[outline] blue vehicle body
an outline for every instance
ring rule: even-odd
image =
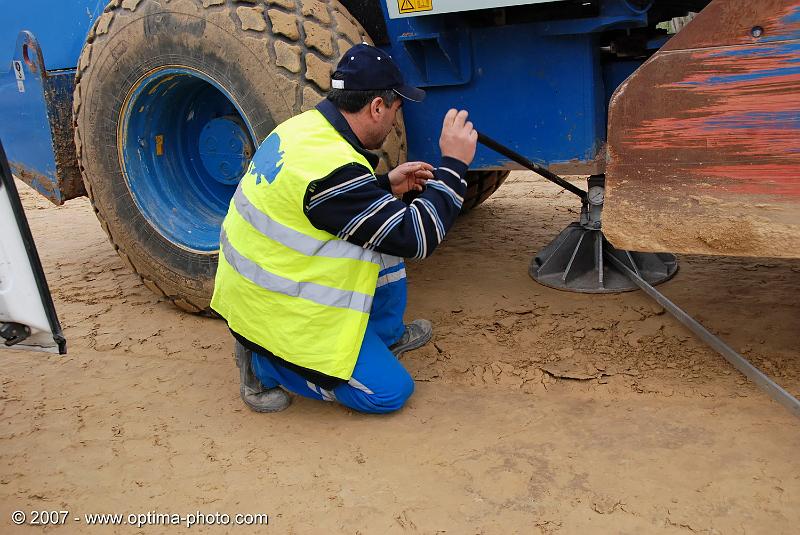
[[[74,146],[70,141],[72,98],[77,61],[90,27],[105,5],[103,0],[73,0],[62,2],[32,0],[23,3],[3,0],[0,4],[0,78],[0,138],[5,141],[9,160],[14,173],[56,204],[84,193],[74,154]]]
[[[614,63],[603,65],[597,32],[648,26],[647,9],[639,9],[625,0],[602,0],[594,16],[578,16],[551,21],[479,26],[470,22],[468,12],[389,20],[386,1],[381,3],[388,22],[389,49],[411,83],[429,90],[423,105],[404,107],[410,158],[435,161],[437,156],[438,119],[451,107],[467,109],[476,127],[527,157],[559,172],[598,172],[602,166],[598,161],[605,137],[607,103],[614,88],[625,79],[615,75]],[[476,169],[514,168],[514,164],[484,147],[479,147],[472,167]]]
[[[386,1],[379,2],[385,25],[386,38],[377,44],[391,52],[409,81],[429,91],[425,103],[404,107],[409,159],[437,161],[439,120],[450,107],[466,108],[477,127],[532,159],[561,172],[599,172],[602,168],[602,150],[605,137],[607,103],[613,90],[642,60],[603,64],[596,32],[647,26],[647,11],[626,0],[601,0],[592,16],[499,25],[481,24],[469,12],[390,19]],[[92,23],[101,15],[105,4],[102,0],[72,0],[66,3],[35,0],[23,3],[5,0],[0,25],[0,136],[5,142],[13,171],[56,204],[84,193],[75,159],[71,128],[72,87],[80,52]],[[472,169],[510,169],[514,165],[484,148],[479,148]],[[15,71],[15,61],[23,68],[24,81]]]
[[[652,231],[687,219],[677,207],[685,203],[703,230],[710,213],[688,203],[663,201],[690,186],[716,184],[713,194],[736,182],[758,193],[781,181],[790,189],[796,181],[796,139],[769,117],[797,118],[797,73],[800,0],[314,0],[93,0],[0,2],[0,134],[14,173],[56,204],[90,192],[96,211],[118,251],[149,286],[188,311],[207,311],[219,248],[219,230],[240,176],[275,123],[314,105],[328,87],[334,58],[366,35],[393,56],[409,82],[427,90],[425,102],[404,104],[405,146],[398,127],[381,150],[382,163],[394,165],[402,157],[436,163],[442,116],[452,107],[467,109],[476,129],[558,174],[605,175],[608,188],[603,227],[611,242],[633,250],[664,250]],[[469,173],[464,207],[474,207],[491,195],[516,164],[480,146]],[[702,236],[669,242],[672,252],[707,252],[688,244],[718,239]],[[788,241],[773,240],[783,249],[751,248],[743,252],[785,256]],[[638,207],[647,231],[630,224],[631,207]],[[650,193],[671,182],[660,197]],[[752,219],[761,225],[764,214],[754,213]],[[767,163],[752,166],[754,154]],[[681,235],[683,228],[661,234]]]

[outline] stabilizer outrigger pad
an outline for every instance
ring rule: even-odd
[[[677,258],[669,253],[646,253],[617,250],[606,240],[602,232],[602,210],[604,199],[604,175],[593,175],[588,178],[588,191],[583,190],[561,177],[487,136],[479,132],[478,141],[487,147],[522,165],[579,197],[581,201],[580,221],[571,224],[537,255],[532,262],[529,271],[530,276],[539,283],[557,289],[585,293],[613,293],[636,290],[638,286],[608,259],[611,254],[652,286],[670,279],[678,270]]]
[[[608,260],[606,255],[613,255],[650,284],[655,285],[666,281],[673,277],[679,268],[676,256],[669,253],[646,253],[617,250],[606,239],[600,230],[587,228],[578,222],[574,222],[562,231],[559,236],[538,253],[531,263],[529,273],[532,278],[543,285],[557,289],[585,293],[615,293],[639,289],[628,276],[620,271]]]

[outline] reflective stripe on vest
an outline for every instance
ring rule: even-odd
[[[283,245],[306,255],[336,258],[349,258],[371,262],[381,264],[381,255],[342,240],[321,241],[294,230],[275,221],[266,214],[258,210],[247,198],[241,188],[237,188],[233,201],[237,211],[242,218],[264,235]]]
[[[350,292],[309,282],[297,282],[268,272],[233,248],[229,242],[223,229],[220,238],[221,250],[225,259],[235,271],[255,284],[267,290],[308,300],[321,305],[351,309],[360,312],[369,313],[372,303],[373,296],[355,292]]]
[[[380,270],[400,261],[350,243],[313,226],[303,212],[306,193],[312,182],[322,179],[343,166],[355,163],[371,170],[368,161],[345,140],[317,110],[311,110],[280,124],[260,146],[233,197],[221,231],[219,263],[211,305],[227,322],[232,330],[288,362],[345,380],[350,379],[362,343]]]

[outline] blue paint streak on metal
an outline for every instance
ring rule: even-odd
[[[763,112],[755,112],[733,115],[706,120],[704,129],[708,130],[727,129],[762,129],[767,128],[771,130],[800,130],[800,113],[796,110],[791,110],[787,111]]]
[[[800,74],[800,67],[793,67],[789,68],[784,68],[766,69],[754,71],[745,74],[718,76],[709,77],[706,83],[713,85],[721,85],[746,81],[752,81],[761,79],[795,75]]]
[[[763,35],[762,40],[766,42],[771,42],[800,39],[800,26],[791,33],[781,32],[773,32],[773,34]],[[794,7],[793,11],[789,14],[783,17],[780,22],[786,26],[793,26],[800,23],[800,5]]]
[[[770,57],[788,55],[795,55],[798,57],[789,59],[790,62],[796,62],[800,55],[800,43],[788,42],[786,43],[778,43],[756,47],[727,47],[709,55],[709,57]]]
[[[605,0],[601,8],[601,16],[594,18],[488,27],[468,27],[460,14],[436,15],[414,18],[388,19],[385,2],[381,2],[392,44],[388,49],[409,81],[425,87],[428,95],[423,103],[406,102],[403,109],[410,158],[434,162],[439,159],[438,140],[442,118],[450,107],[467,109],[476,127],[525,156],[541,164],[594,162],[604,141],[608,99],[616,86],[606,91],[598,48],[593,33],[610,28],[624,28],[646,26],[646,13],[636,13],[623,0]],[[465,42],[470,53],[470,71],[457,73],[464,81],[459,84],[449,65],[439,66],[437,72],[419,68],[419,60],[403,44],[419,37],[445,35],[453,36],[451,50],[461,50]],[[483,147],[479,147],[472,168],[483,169],[514,166],[502,157]],[[611,76],[614,84],[621,83],[621,76]],[[458,35],[454,36],[454,28],[460,28]]]
[[[200,153],[200,141],[203,129],[209,122],[222,117],[236,117],[247,125],[251,144],[253,138],[252,129],[230,97],[215,81],[197,72],[182,68],[169,68],[156,71],[140,82],[123,110],[123,127],[124,137],[122,149],[126,180],[137,206],[148,221],[164,238],[182,247],[198,252],[215,252],[219,246],[219,229],[236,187],[235,183],[223,183],[207,170]],[[163,136],[163,154],[158,155],[158,136]]]
[[[76,67],[81,50],[90,27],[101,14],[107,2],[106,0],[35,0],[15,1],[7,0],[3,2],[0,20],[0,69],[4,69],[10,62],[15,52],[14,44],[20,31],[27,30],[36,35],[45,54],[46,68],[50,70],[71,69]]]
[[[703,81],[684,81],[675,84],[682,86],[691,86],[700,87],[708,85],[723,85],[786,76],[790,76],[800,74],[800,67],[792,67],[790,68],[784,68],[766,69],[748,72],[743,74],[714,76],[710,77]]]
[[[769,46],[751,47],[730,47],[708,55],[712,58],[723,57],[732,57],[742,59],[745,66],[748,58],[782,58],[781,62],[787,65],[800,64],[800,44],[793,42],[775,43]],[[723,85],[800,74],[800,65],[796,67],[792,66],[756,70],[745,73],[712,76],[703,81],[685,81],[676,85],[698,87],[708,85]]]
[[[20,165],[40,176],[32,182],[32,187],[47,197],[51,195],[56,183],[56,167],[51,134],[44,94],[42,77],[40,71],[34,73],[24,61],[20,52],[11,59],[21,61],[25,77],[23,93],[18,90],[16,76],[10,60],[4,72],[0,73],[0,137],[3,140],[12,169],[18,172]],[[60,202],[60,198],[56,197],[56,202]]]
[[[781,22],[785,24],[795,24],[800,23],[800,5],[794,7],[794,10],[788,15],[782,18]]]

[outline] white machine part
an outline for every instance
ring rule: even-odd
[[[52,300],[19,198],[1,144],[0,146],[0,220],[0,349],[27,349],[57,353],[65,353],[65,343]]]
[[[546,3],[554,0],[523,0],[519,1],[499,0],[386,0],[390,19],[409,17],[459,12],[493,8]]]

